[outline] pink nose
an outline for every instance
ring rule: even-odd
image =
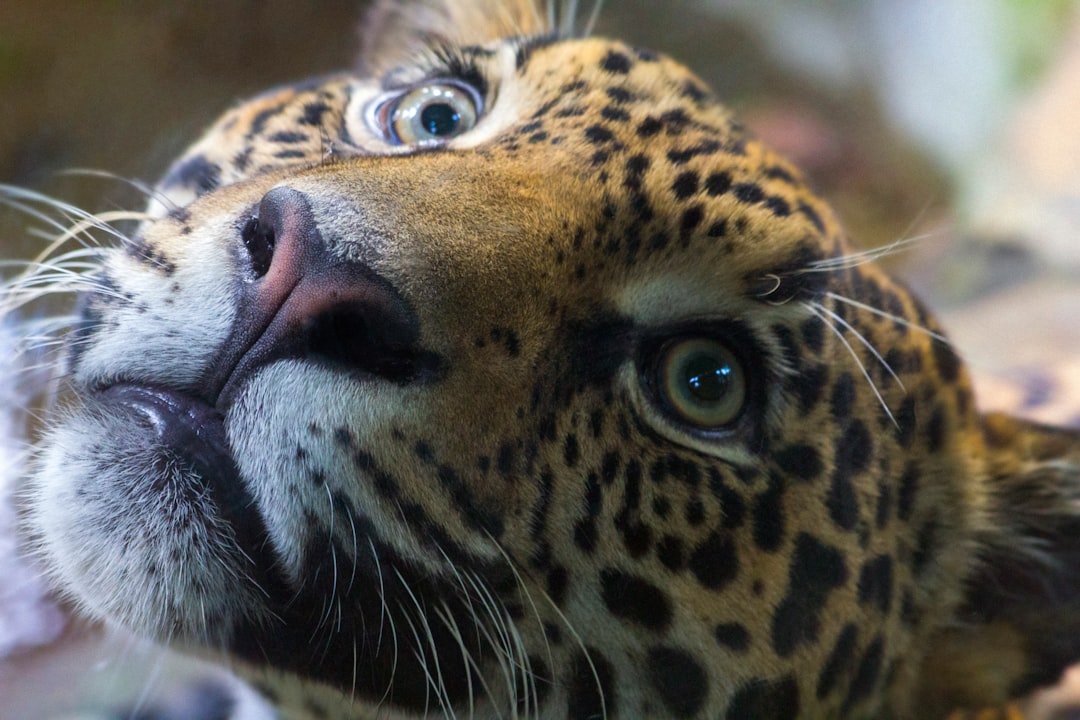
[[[280,359],[300,358],[331,366],[354,375],[408,382],[432,376],[442,363],[435,355],[419,350],[419,319],[393,285],[362,263],[335,255],[325,244],[307,196],[289,187],[278,187],[264,195],[254,215],[242,226],[241,238],[249,267],[246,279],[241,279],[236,320],[218,366],[224,369],[209,381],[218,406],[227,405],[257,369]],[[363,228],[357,228],[357,242],[363,242]]]

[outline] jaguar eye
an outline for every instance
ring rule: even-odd
[[[721,342],[710,338],[685,338],[671,341],[662,347],[656,362],[656,389],[668,411],[679,421],[703,430],[717,430],[733,424],[740,417],[748,399],[747,380],[743,366],[736,355]]]
[[[471,129],[477,122],[479,101],[475,94],[459,84],[439,83],[417,87],[389,99],[378,105],[375,114],[374,122],[392,142],[406,145],[429,144],[448,140]]]

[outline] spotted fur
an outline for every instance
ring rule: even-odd
[[[936,717],[956,707],[993,706],[1054,680],[1079,655],[1077,436],[977,411],[963,363],[928,311],[899,283],[854,253],[839,222],[792,166],[756,141],[687,69],[648,50],[555,30],[526,2],[378,2],[369,19],[360,70],[274,90],[230,110],[172,167],[137,233],[106,255],[70,350],[71,405],[41,440],[29,525],[59,584],[88,614],[180,646],[223,654],[289,718],[417,717],[426,712],[478,717],[623,718]],[[736,419],[701,429],[678,419],[657,395],[657,358],[682,337],[706,338],[728,348],[744,370],[746,399]],[[482,106],[476,126],[440,144],[396,145],[370,126],[381,94],[447,80],[475,92]]]

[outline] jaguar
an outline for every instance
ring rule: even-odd
[[[232,108],[171,166],[133,230],[89,252],[77,318],[64,333],[63,403],[37,439],[24,531],[55,585],[85,616],[230,665],[288,718],[534,717],[539,718],[927,718],[1000,705],[1056,680],[1080,654],[1080,434],[977,409],[967,368],[928,308],[856,246],[797,169],[758,141],[692,72],[664,55],[560,27],[529,0],[377,0],[369,12],[355,69],[272,90]]]

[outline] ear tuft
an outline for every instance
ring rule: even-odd
[[[361,53],[359,59],[359,71],[369,75],[379,75],[415,57],[425,48],[440,45],[464,46],[481,44],[507,37],[539,35],[550,32],[549,19],[533,0],[375,0],[361,28]]]

